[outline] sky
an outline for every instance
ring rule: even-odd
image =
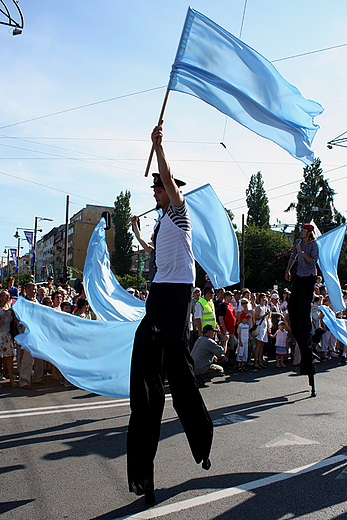
[[[325,177],[335,191],[335,206],[347,218],[347,148],[327,149],[327,142],[347,130],[347,36],[347,0],[314,0],[283,2],[276,0],[196,0],[192,5],[183,0],[150,1],[130,0],[126,2],[107,0],[97,3],[89,0],[59,1],[20,0],[24,21],[22,35],[12,36],[10,28],[0,24],[1,73],[0,130],[0,184],[1,188],[0,249],[18,244],[14,236],[17,228],[33,229],[35,217],[53,219],[39,222],[38,240],[53,227],[65,222],[66,195],[70,195],[70,217],[87,204],[112,205],[121,191],[130,190],[132,213],[137,215],[154,207],[150,177],[145,179],[144,174],[151,145],[150,134],[158,119],[187,11],[189,5],[221,25],[272,62],[286,80],[297,87],[304,97],[317,101],[326,109],[315,121],[321,126],[313,143],[316,157],[321,159]],[[170,92],[164,119],[164,147],[175,176],[187,182],[186,192],[210,182],[223,204],[234,213],[236,224],[240,229],[242,214],[247,214],[245,194],[251,175],[261,171],[271,210],[271,224],[295,224],[295,212],[283,212],[296,198],[305,165],[274,143],[258,136],[199,99],[177,92]],[[142,222],[143,236],[149,239],[155,216],[151,214]],[[4,0],[16,19],[16,13],[11,0]],[[150,172],[158,171],[154,161]]]

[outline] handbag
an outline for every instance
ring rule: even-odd
[[[254,324],[250,329],[250,334],[253,339],[257,337],[255,336],[258,336],[260,329],[261,324],[264,319],[266,315],[264,315],[261,319],[258,324]]]

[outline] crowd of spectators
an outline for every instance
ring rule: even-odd
[[[46,381],[43,376],[50,376],[52,380],[58,381],[66,387],[71,386],[58,369],[50,363],[39,359],[33,358],[29,352],[21,348],[14,339],[16,335],[24,332],[24,328],[17,318],[12,307],[17,298],[21,296],[35,304],[49,306],[55,311],[73,314],[77,318],[96,320],[97,317],[89,305],[83,287],[83,283],[79,283],[76,291],[68,284],[54,284],[53,278],[49,278],[47,283],[36,285],[32,280],[21,287],[16,283],[13,277],[9,277],[5,286],[0,288],[0,376],[3,381],[8,379],[13,387],[19,387],[25,390],[31,390],[33,385],[45,385]]]
[[[225,370],[232,368],[238,371],[266,369],[269,361],[274,360],[278,369],[285,369],[289,361],[294,366],[300,364],[300,351],[291,332],[288,310],[290,291],[286,288],[280,295],[277,289],[260,293],[253,293],[247,288],[231,291],[220,288],[216,290],[209,284],[201,291],[198,287],[194,288],[191,302],[190,323],[190,346],[196,377],[200,386],[205,386],[212,378],[225,375]],[[48,376],[66,386],[71,386],[55,366],[39,359],[33,359],[29,352],[23,349],[14,341],[14,337],[24,330],[12,309],[12,305],[20,295],[37,304],[51,307],[54,311],[69,313],[84,319],[98,319],[86,300],[82,282],[75,291],[69,284],[55,284],[52,277],[46,283],[38,285],[31,281],[21,288],[11,276],[9,278],[5,287],[0,287],[0,376],[4,381],[8,379],[13,387],[18,386],[26,390],[31,390],[33,385],[44,385]],[[319,305],[326,305],[332,310],[328,293],[321,277],[318,276],[311,308],[312,336],[315,363],[338,357],[341,364],[346,364],[347,347],[337,340],[322,321],[322,314],[319,309]],[[128,287],[127,291],[134,296],[145,301],[149,292]],[[347,318],[346,307],[337,317]],[[343,297],[347,307],[347,291],[343,290]]]
[[[203,293],[198,287],[194,288],[191,309],[190,331],[191,337],[191,353],[195,366],[195,374],[200,385],[203,386],[214,377],[223,376],[226,368],[235,367],[238,371],[267,369],[269,360],[274,360],[277,369],[286,369],[288,361],[295,366],[300,364],[300,350],[291,332],[288,310],[288,302],[290,298],[290,291],[286,287],[280,295],[277,289],[259,293],[253,293],[247,288],[230,292],[220,288],[215,291],[210,285],[204,288]],[[338,341],[323,322],[319,305],[328,306],[333,311],[327,290],[320,276],[318,276],[311,308],[312,336],[314,363],[319,363],[324,360],[338,358],[341,364],[346,364],[347,346]],[[347,291],[343,290],[345,309],[335,316],[346,319]]]

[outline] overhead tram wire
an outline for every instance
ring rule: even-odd
[[[11,127],[30,122],[36,121],[41,119],[50,117],[73,111],[82,109],[117,100],[145,93],[161,89],[168,88],[165,84],[164,86],[160,86],[149,89],[144,90],[115,97],[75,107],[71,108],[40,116],[35,117],[30,119],[6,125],[0,127],[0,130]]]
[[[228,117],[226,114],[225,118],[225,122],[222,140],[220,143],[223,147],[229,154],[231,156],[235,163],[246,177],[248,181],[249,179],[247,175],[233,156],[228,149],[225,143],[225,139],[226,131],[228,121]],[[244,5],[241,23],[239,35],[239,39],[241,39],[243,28],[245,17],[247,4],[247,0],[245,0]]]
[[[290,185],[303,182],[303,179],[299,179],[294,181],[270,188],[266,190],[267,193],[271,191],[272,191],[283,188]],[[343,168],[347,167],[347,164],[330,169],[330,170],[323,171],[323,175],[333,171]],[[245,196],[241,198],[237,199],[223,203],[223,205],[227,205],[231,204],[245,200]],[[278,196],[269,198],[269,201],[272,200],[286,196],[298,192],[289,192],[291,193],[286,193]],[[342,180],[344,180],[347,176],[344,176],[337,179],[330,179],[329,182],[331,183],[336,182]],[[241,208],[233,208],[233,210],[239,209]]]
[[[41,183],[27,179],[4,172],[0,171],[0,175],[3,175],[18,180],[39,186],[44,188],[49,189],[62,193],[67,194],[67,191],[69,192],[69,194],[79,198],[93,202],[94,202],[99,205],[105,206],[109,206],[106,204],[104,204],[99,201],[97,201],[93,199],[79,195],[73,193],[69,190],[63,190]]]

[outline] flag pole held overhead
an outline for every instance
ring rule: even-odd
[[[319,103],[304,98],[296,87],[287,82],[270,62],[256,51],[208,18],[195,10],[188,8],[188,12],[170,77],[167,91],[174,90],[196,96],[259,135],[274,142],[286,150],[294,157],[309,165],[314,162],[314,154],[310,146],[319,127],[314,121],[314,117],[322,113],[324,109]]]
[[[161,111],[159,118],[158,125],[159,127],[161,123],[162,122],[167,103],[169,94],[169,87],[166,92]],[[148,175],[150,168],[154,152],[154,144],[152,144],[152,146],[148,160],[148,161],[145,173],[145,177],[148,177]]]

